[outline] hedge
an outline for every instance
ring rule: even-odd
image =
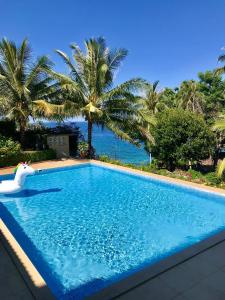
[[[54,159],[56,158],[56,154],[54,150],[50,149],[46,150],[40,151],[26,151],[20,152],[16,154],[12,154],[6,155],[0,157],[0,167],[12,166],[16,165],[20,162],[24,162],[27,161],[36,162],[41,161]]]

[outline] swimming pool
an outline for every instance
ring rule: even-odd
[[[151,178],[137,175],[92,164],[85,164],[80,166],[49,170],[44,171],[34,176],[27,178],[24,191],[13,196],[8,195],[0,196],[2,203],[0,210],[3,220],[45,280],[57,299],[81,299],[98,291],[178,251],[198,242],[207,237],[225,228],[225,198],[222,196],[168,183]]]

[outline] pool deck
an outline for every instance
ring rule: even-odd
[[[168,300],[166,299],[187,300],[209,300],[225,300],[225,230],[219,233],[157,263],[129,277],[98,293],[90,298],[94,300],[113,299],[128,300],[137,299]],[[34,267],[2,221],[0,219],[0,299],[8,300],[53,299],[52,295],[43,279]],[[180,180],[139,171],[128,168],[113,165],[113,167],[122,170],[130,171],[134,173],[149,176],[171,182],[202,189],[215,193],[225,194],[225,190],[205,186]],[[68,159],[64,161],[50,161],[32,164],[35,169],[42,169],[69,166],[87,162],[83,160]],[[13,168],[0,169],[0,174],[8,174],[12,172]],[[112,165],[100,162],[96,163],[111,167]]]

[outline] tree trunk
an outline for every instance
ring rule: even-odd
[[[25,127],[21,126],[20,129],[20,140],[21,146],[24,151],[25,147]]]
[[[92,158],[93,151],[92,150],[92,131],[93,125],[91,120],[88,120],[88,157],[91,158]]]

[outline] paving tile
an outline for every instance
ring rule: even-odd
[[[177,294],[177,292],[173,289],[168,286],[158,278],[156,278],[136,288],[121,296],[116,298],[116,299],[125,300],[135,300],[139,299],[144,300],[172,300]]]
[[[33,298],[23,280],[15,267],[0,241],[0,286],[0,299],[5,300],[33,300]]]
[[[225,272],[219,270],[215,273],[211,275],[202,281],[202,285],[203,284],[219,291],[223,292],[225,295]]]
[[[185,296],[184,294],[178,294],[180,295],[174,296],[176,297],[172,299],[174,300],[188,300]]]
[[[178,292],[180,293],[186,290],[191,287],[197,283],[202,279],[202,274],[200,277],[200,274],[194,272],[190,269],[186,268],[181,265],[179,265],[159,276],[159,278],[169,286],[174,289]]]
[[[211,249],[211,253],[212,253],[214,257],[214,261],[216,259],[218,260],[218,264],[216,264],[220,267],[224,267],[223,266],[225,267],[225,242],[224,242],[222,243],[221,243],[215,246]]]
[[[209,286],[208,284],[201,282],[202,283],[198,284],[185,292],[183,295],[188,300],[224,300],[225,298],[225,293],[222,292],[216,289],[212,286]]]
[[[209,249],[206,251],[205,251],[199,255],[202,260],[204,260],[209,263],[214,265],[216,267],[221,267],[221,264],[224,265],[225,257],[225,252],[223,252],[223,248],[216,246],[214,249],[214,247]]]
[[[185,268],[185,271],[191,273],[192,276],[199,276],[199,279],[202,279],[207,276],[216,272],[221,266],[216,265],[212,259],[207,260],[205,256],[206,255],[202,256],[202,254],[200,254],[186,261],[182,264],[182,267]]]

